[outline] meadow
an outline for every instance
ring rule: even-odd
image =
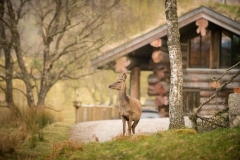
[[[142,160],[157,159],[207,159],[236,160],[240,158],[240,128],[222,129],[200,133],[197,133],[194,129],[185,128],[176,130],[162,131],[157,131],[151,134],[146,134],[142,133],[130,136],[125,136],[120,135],[107,142],[99,143],[93,139],[92,142],[86,143],[82,143],[70,140],[69,137],[72,125],[64,122],[58,122],[55,118],[54,114],[48,110],[25,109],[27,110],[19,110],[13,113],[6,110],[1,110],[1,114],[0,139],[0,160],[5,159],[9,160],[14,159],[38,160],[55,159],[61,160],[62,159],[84,159],[88,160],[97,159],[144,159]]]

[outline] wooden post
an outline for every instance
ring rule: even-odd
[[[216,26],[215,31],[214,29],[211,33],[211,42],[215,42],[213,43],[211,43],[210,52],[210,68],[213,69],[219,68],[220,51],[221,41],[221,33],[219,28],[217,27]]]
[[[75,108],[75,123],[79,123],[80,119],[80,114],[79,116],[80,112],[80,109],[79,109],[81,106],[81,101],[75,101],[74,100],[73,105]]]
[[[140,67],[136,67],[138,66],[134,67],[131,71],[130,80],[130,96],[132,97],[140,100]]]

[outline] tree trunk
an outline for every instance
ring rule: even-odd
[[[44,62],[41,77],[40,88],[40,92],[38,94],[38,99],[37,106],[40,107],[44,107],[44,105],[46,97],[47,94],[52,85],[50,81],[50,77],[49,73],[52,68],[52,66],[50,58],[50,44],[51,40],[45,40],[44,43],[45,47],[44,52]],[[42,37],[45,38],[47,37]]]
[[[46,97],[50,87],[45,86],[41,86],[40,91],[38,94],[38,98],[37,107],[44,107]]]
[[[10,107],[14,107],[13,92],[12,86],[13,72],[13,65],[11,55],[11,45],[8,43],[4,43],[6,44],[2,44],[3,49],[4,53],[5,61],[5,76],[6,90],[5,90],[7,106]],[[1,39],[3,40],[7,40],[6,36],[5,29],[4,25],[2,21],[0,21],[0,31]],[[0,16],[2,20],[4,16],[4,0],[0,0]]]
[[[169,112],[170,124],[169,129],[176,129],[184,127],[183,108],[183,99],[182,95],[183,81],[182,60],[182,56],[181,52],[180,43],[179,41],[180,37],[178,25],[177,6],[177,0],[166,0],[165,6],[166,8],[165,14],[166,13],[167,26],[168,42],[167,41],[168,46],[170,63],[171,75],[170,83],[169,104]]]
[[[6,92],[6,100],[8,107],[12,107],[14,106],[13,95],[13,86],[12,82],[13,76],[13,64],[11,60],[11,54],[10,56],[11,49],[9,48],[5,49],[4,48],[5,60],[5,70]]]
[[[18,22],[17,16],[15,14],[11,1],[6,1],[8,10],[8,14],[10,18],[11,32],[12,36],[11,37],[11,42],[13,42],[13,47],[16,53],[18,64],[21,70],[22,76],[23,77],[21,77],[24,82],[26,87],[26,91],[27,101],[29,107],[35,106],[31,82],[30,81],[29,75],[24,62],[23,59],[21,44],[20,38],[20,34],[19,34],[17,26]]]

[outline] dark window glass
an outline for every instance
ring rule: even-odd
[[[232,59],[232,65],[233,65],[240,61],[240,36],[233,35],[233,37],[232,44],[233,42],[232,53],[233,53],[232,56],[233,54]]]
[[[199,106],[199,101],[200,103],[199,96],[199,91],[184,91],[183,93],[183,97],[184,111],[185,115],[186,115],[191,112],[196,108]]]
[[[220,68],[228,68],[232,66],[238,62],[240,61],[240,37],[232,34],[231,32],[224,30],[222,31],[221,46],[220,64]]]
[[[202,36],[200,35],[196,37],[191,39],[190,44],[190,50],[189,63],[189,67],[192,68],[209,68],[209,63],[210,57],[209,59],[210,53],[210,47],[211,37],[211,33],[209,30],[208,33],[204,36]]]

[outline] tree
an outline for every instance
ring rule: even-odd
[[[14,16],[15,16],[13,12],[11,3],[8,0],[6,4],[5,4],[5,0],[1,0],[0,3],[0,12],[1,10],[0,17],[0,41],[1,47],[4,53],[5,63],[4,65],[1,65],[1,67],[4,71],[5,72],[5,76],[3,75],[0,77],[5,81],[6,85],[6,88],[1,87],[1,89],[5,92],[7,105],[9,107],[14,107],[15,105],[13,99],[13,85],[12,80],[14,76],[13,75],[13,68],[14,64],[13,59],[11,53],[14,42],[15,39],[14,38],[16,38],[17,33],[15,33],[15,37],[14,36],[14,25],[11,31],[10,29],[10,33],[8,33],[9,26],[11,25],[11,20],[13,20]],[[8,20],[9,23],[8,24],[6,20],[4,20],[5,13],[6,15],[5,9],[5,5],[8,5],[7,6],[9,15],[11,14],[10,18]],[[15,22],[17,23],[17,19]]]
[[[166,11],[167,29],[168,40],[167,42],[168,46],[170,63],[171,75],[170,85],[169,102],[169,112],[170,124],[169,128],[171,129],[175,129],[179,128],[184,127],[183,108],[183,96],[182,92],[183,88],[183,80],[182,61],[182,57],[179,39],[180,39],[179,29],[178,26],[177,5],[177,0],[166,0],[165,3]]]
[[[36,16],[41,27],[42,31],[42,38],[44,50],[43,53],[43,66],[40,72],[41,76],[40,89],[38,93],[38,99],[37,106],[44,106],[44,101],[48,92],[53,85],[59,80],[64,79],[78,79],[83,75],[78,72],[83,69],[89,61],[89,55],[99,51],[100,49],[106,42],[99,32],[100,27],[103,25],[103,20],[109,10],[110,11],[119,1],[114,1],[111,5],[107,7],[101,13],[101,10],[91,10],[87,5],[86,7],[85,1],[81,1],[59,0],[53,0],[44,4],[39,1],[35,4],[31,3],[32,8],[35,10]],[[51,7],[55,5],[55,8]]]
[[[92,55],[99,52],[102,47],[106,44],[111,37],[103,35],[107,31],[103,31],[104,19],[114,8],[118,4],[119,0],[113,0],[105,6],[100,5],[93,8],[84,0],[55,0],[45,1],[25,0],[14,2],[10,0],[6,0],[6,6],[7,11],[5,16],[1,17],[0,21],[6,26],[10,33],[9,44],[11,44],[16,56],[18,66],[20,69],[20,74],[16,75],[25,82],[26,89],[25,93],[29,107],[30,106],[44,106],[45,99],[52,86],[59,80],[74,79],[78,79],[89,73],[84,67],[89,63],[90,55]],[[28,23],[28,19],[32,19],[31,18],[35,20],[35,27],[38,31],[35,38],[39,40],[38,47],[30,46],[33,48],[39,48],[38,50],[28,49],[23,43],[29,43],[28,37],[23,38],[25,33],[18,30],[23,23]],[[37,90],[37,102],[34,98],[33,90]],[[0,41],[3,42],[3,36]]]

